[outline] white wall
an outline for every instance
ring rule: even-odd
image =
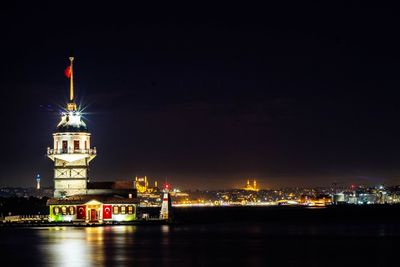
[[[53,136],[53,149],[58,150],[62,149],[62,141],[67,141],[68,143],[68,149],[71,150],[74,148],[74,140],[78,140],[79,142],[79,149],[82,150],[86,149],[90,149],[90,133],[54,133]],[[85,149],[85,140],[87,142],[87,146]]]

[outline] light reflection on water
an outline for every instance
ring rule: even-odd
[[[133,239],[133,234],[136,230],[136,226],[110,226],[108,227],[84,227],[80,228],[68,227],[62,227],[42,229],[37,233],[42,241],[39,246],[39,250],[45,260],[45,265],[50,266],[77,266],[81,267],[88,266],[105,266],[107,261],[125,262],[129,259],[126,255],[127,249],[132,245]],[[107,259],[108,254],[106,250],[106,245],[112,247],[113,251],[112,259]]]
[[[3,259],[15,262],[14,266],[29,264],[29,266],[127,266],[138,265],[142,266],[169,265],[203,266],[213,264],[225,265],[230,264],[239,264],[243,266],[268,265],[293,266],[294,262],[298,266],[320,266],[330,255],[335,247],[341,247],[340,252],[343,257],[354,258],[354,263],[362,263],[362,256],[368,251],[373,251],[379,260],[389,257],[393,251],[394,245],[399,240],[400,230],[396,225],[342,225],[332,224],[326,225],[255,223],[243,223],[239,223],[162,226],[149,225],[137,226],[79,227],[49,227],[0,229],[0,250]],[[332,264],[342,263],[340,258],[331,260]],[[374,259],[369,258],[369,263],[373,263]]]

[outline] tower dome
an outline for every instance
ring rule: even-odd
[[[66,112],[62,114],[61,120],[57,126],[57,128],[56,132],[60,133],[71,132],[88,132],[88,129],[86,124],[82,120],[80,112],[74,111],[69,111],[71,112]]]

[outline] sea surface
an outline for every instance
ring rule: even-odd
[[[345,211],[292,209],[283,207],[278,209],[258,208],[215,209],[211,208],[201,209],[197,208],[177,210],[176,215],[180,219],[177,224],[167,225],[146,225],[79,227],[34,227],[0,228],[0,266],[177,266],[181,267],[186,266],[400,266],[400,226],[395,212],[400,209],[344,209]]]

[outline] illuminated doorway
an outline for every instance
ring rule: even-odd
[[[98,221],[98,218],[96,209],[91,209],[90,212],[90,220],[91,222],[96,221]]]

